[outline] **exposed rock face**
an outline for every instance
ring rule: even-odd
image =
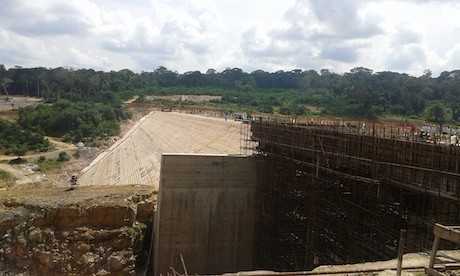
[[[17,274],[27,272],[32,275],[135,275],[136,265],[146,252],[142,247],[147,228],[153,221],[154,199],[153,188],[144,186],[126,186],[118,188],[113,186],[106,188],[97,188],[85,187],[72,192],[70,200],[60,199],[56,193],[61,192],[63,196],[69,196],[68,191],[52,191],[42,196],[34,195],[32,200],[25,197],[14,195],[2,201],[3,205],[0,209],[0,272],[7,271]]]

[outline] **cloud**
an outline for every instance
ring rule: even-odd
[[[421,35],[418,33],[412,30],[406,29],[403,29],[399,30],[394,34],[392,38],[393,42],[394,45],[396,45],[417,44],[421,42]]]
[[[448,52],[446,60],[445,69],[446,70],[450,70],[459,69],[460,61],[460,43],[452,47],[452,49]]]
[[[354,0],[335,1],[332,3],[328,1],[319,0],[301,1],[298,2],[306,5],[311,4],[309,6],[317,20],[319,25],[322,26],[321,31],[317,36],[326,36],[341,37],[350,39],[359,38],[368,38],[383,33],[383,31],[376,20],[360,13],[363,3],[362,1]]]
[[[88,66],[109,69],[117,69],[130,66],[135,70],[151,70],[154,66],[165,65],[180,67],[191,67],[203,62],[210,51],[210,46],[213,39],[212,29],[213,13],[204,7],[196,6],[192,0],[182,0],[179,7],[176,2],[165,0],[157,0],[113,1],[102,0],[97,2],[86,0],[71,0],[67,1],[47,0],[26,1],[22,0],[3,0],[0,12],[0,31],[8,36],[9,42],[0,47],[0,57],[15,53],[16,58],[3,59],[2,62],[12,65],[19,64],[29,66],[49,56],[54,57],[44,62],[43,66]],[[46,45],[48,49],[40,53],[41,57],[33,49],[33,44],[40,46]],[[31,51],[27,53],[25,47],[17,47],[16,44],[31,45]],[[177,60],[187,60],[189,64],[178,65]],[[23,52],[13,49],[23,48]],[[88,55],[94,55],[91,59]]]
[[[227,67],[240,67],[246,70],[262,69],[266,70],[315,69],[328,68],[338,72],[343,72],[357,66],[364,66],[380,70],[397,70],[417,74],[430,67],[435,72],[460,66],[458,46],[460,42],[460,2],[452,0],[294,0],[277,1],[255,0],[145,0],[124,1],[120,0],[1,0],[0,19],[0,61],[6,65],[39,66],[65,66],[88,67],[109,70],[128,68],[138,71],[151,70],[156,66],[163,65],[177,71],[204,70],[211,67],[221,70]],[[444,20],[438,20],[441,13]]]
[[[130,18],[131,22],[127,25],[123,24],[115,24],[100,31],[100,44],[102,48],[110,52],[125,55],[130,55],[133,60],[138,64],[137,69],[150,68],[161,65],[170,65],[172,61],[187,57],[189,59],[201,60],[210,52],[210,48],[212,37],[206,30],[206,25],[202,22],[207,19],[204,12],[194,11],[198,18],[187,17],[185,16],[181,18],[171,16],[166,20],[159,18],[140,17],[134,20],[128,15],[112,15]],[[160,5],[165,13],[169,12],[164,5]]]
[[[64,35],[77,35],[89,33],[93,23],[92,17],[93,15],[90,11],[93,5],[91,2],[85,0],[79,1],[50,1],[48,5],[40,5],[41,0],[36,2],[28,1],[2,0],[2,10],[0,13],[0,21],[5,29],[9,30],[21,35],[28,36],[41,36]]]
[[[449,44],[457,42],[460,25],[453,19],[460,15],[460,3],[454,1],[378,0],[346,0],[342,1],[298,0],[286,11],[282,22],[269,29],[250,30],[243,35],[241,49],[249,63],[258,63],[264,68],[276,68],[281,64],[288,64],[293,67],[311,68],[315,69],[328,68],[341,72],[346,71],[355,66],[364,66],[381,70],[398,70],[414,74],[421,74],[427,67],[439,74],[445,64],[442,59],[453,59],[447,56]],[[442,24],[439,20],[439,13],[445,14],[448,20]]]
[[[424,49],[417,45],[407,45],[402,47],[394,49],[387,60],[389,68],[396,71],[401,71],[405,72],[418,69],[420,71],[426,69],[425,64],[427,59]]]
[[[378,25],[376,20],[362,12],[364,2],[355,0],[338,1],[333,4],[327,1],[313,0],[306,1],[298,0],[286,11],[283,24],[265,32],[252,29],[244,33],[241,45],[242,51],[250,61],[262,63],[265,68],[275,68],[277,64],[288,62],[295,67],[311,66],[315,69],[325,66],[340,66],[358,61],[360,49],[365,45],[366,41],[384,33],[383,29]]]
[[[324,45],[324,47],[321,51],[321,56],[322,58],[331,60],[336,61],[351,63],[357,61],[358,57],[358,51],[359,49],[355,46],[349,46],[329,45]]]

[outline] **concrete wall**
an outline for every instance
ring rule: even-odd
[[[182,267],[180,257],[182,253],[189,274],[211,274],[249,270],[253,269],[256,201],[256,163],[254,159],[242,156],[222,155],[200,155],[164,154],[162,158],[160,178],[160,190],[154,237],[155,249],[153,266],[156,275],[171,273],[170,267],[174,267],[179,272],[184,272]]]

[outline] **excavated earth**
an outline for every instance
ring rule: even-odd
[[[145,264],[154,212],[155,200],[156,196],[151,186],[134,185],[113,187],[106,186],[79,187],[74,190],[49,186],[45,187],[38,185],[22,185],[16,188],[0,191],[0,275],[22,275],[78,275],[135,275]]]

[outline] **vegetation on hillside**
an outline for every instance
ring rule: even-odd
[[[3,170],[0,170],[0,187],[4,187],[5,185],[9,185],[14,183],[15,179],[13,175],[10,174],[10,173]]]
[[[70,156],[65,152],[60,152],[57,158],[55,159],[48,159],[43,156],[40,157],[36,162],[39,168],[39,170],[46,173],[51,171],[60,169],[63,165],[63,163],[68,161],[70,160]]]
[[[23,128],[17,124],[6,121],[0,120],[0,149],[3,153],[7,154],[22,155],[29,151],[46,151],[49,149],[50,145],[47,139],[43,137],[43,135],[39,134],[28,129]]]
[[[439,102],[452,114],[451,120],[460,121],[460,71],[443,72],[437,77],[433,77],[430,71],[419,77],[393,72],[374,72],[369,69],[360,67],[343,74],[339,74],[326,70],[299,70],[268,72],[260,70],[248,73],[238,68],[231,68],[218,72],[210,68],[206,73],[193,71],[180,74],[161,66],[151,72],[135,73],[126,69],[118,71],[106,72],[82,69],[76,70],[61,68],[50,69],[44,68],[6,68],[0,65],[0,79],[5,81],[3,87],[11,94],[21,94],[42,96],[49,102],[57,102],[61,99],[76,101],[109,103],[113,98],[126,99],[133,95],[164,94],[207,94],[223,96],[222,105],[242,107],[257,111],[296,114],[307,112],[309,106],[320,107],[321,113],[334,115],[372,118],[378,116],[392,115],[422,118],[432,104]]]
[[[119,122],[128,116],[121,107],[107,103],[73,102],[65,100],[60,100],[53,104],[45,104],[34,107],[27,107],[20,110],[18,122],[23,128],[54,137],[62,137],[66,140],[76,142],[84,140],[91,140],[95,138],[112,136],[118,134],[119,130]]]

